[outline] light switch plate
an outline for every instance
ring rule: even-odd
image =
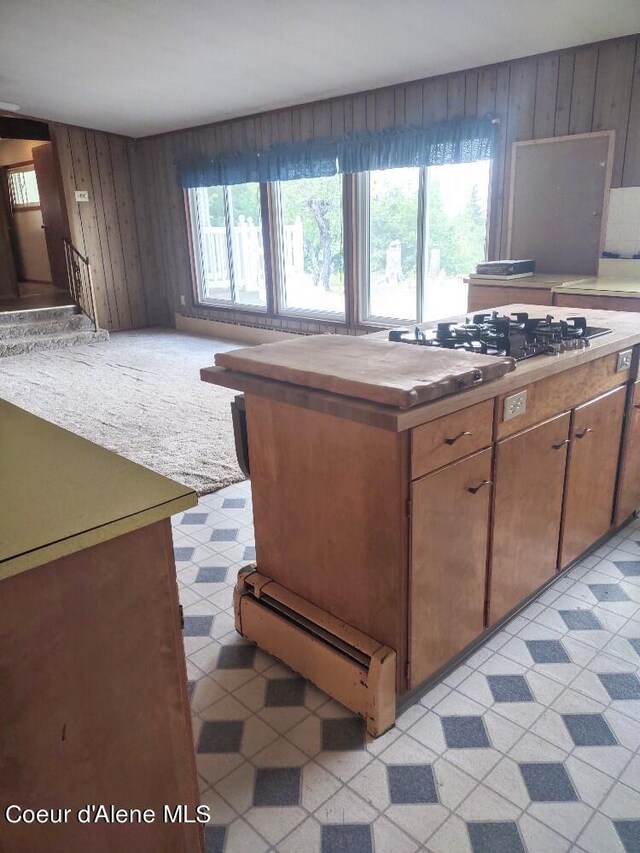
[[[527,391],[524,390],[508,396],[504,400],[503,417],[503,421],[507,421],[526,412],[526,407]]]
[[[631,365],[632,357],[632,350],[630,349],[618,353],[617,359],[616,372],[621,372],[630,369]]]

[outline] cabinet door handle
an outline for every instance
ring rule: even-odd
[[[566,439],[557,444],[553,444],[552,447],[554,450],[558,450],[567,445],[570,443],[570,439]]]
[[[593,432],[593,428],[586,428],[586,429],[581,432],[582,433],[577,433],[575,434],[575,438],[580,439],[584,438],[586,435]]]
[[[478,486],[472,487],[468,487],[467,490],[470,493],[474,495],[485,486],[492,486],[494,481],[488,480],[483,480]]]
[[[472,433],[468,431],[463,431],[456,436],[452,438],[445,438],[444,443],[450,446],[455,444],[459,439],[465,436],[470,436]]]
[[[633,408],[638,409],[640,409],[640,403],[638,403],[633,405]]]

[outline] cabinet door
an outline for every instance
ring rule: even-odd
[[[566,413],[499,442],[496,451],[495,496],[489,593],[489,624],[493,624],[553,576],[556,568],[562,509],[562,502],[570,421],[570,413]]]
[[[560,561],[561,569],[566,566],[580,555],[611,528],[626,392],[626,387],[620,387],[574,410],[571,448],[567,475]]]
[[[448,466],[415,482],[412,486],[411,567],[409,596],[410,626],[409,630],[410,672],[409,687],[415,686],[434,672],[478,636],[483,631],[487,549],[491,484],[491,450],[487,449]]]
[[[618,500],[615,523],[620,525],[635,511],[640,507],[640,382],[636,382],[628,418],[624,455],[622,462],[622,466]]]

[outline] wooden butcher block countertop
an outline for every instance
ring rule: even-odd
[[[203,368],[200,373],[203,381],[274,399],[394,431],[406,430],[479,402],[521,389],[531,383],[577,367],[640,343],[640,317],[639,313],[549,306],[548,310],[556,319],[565,319],[579,314],[586,317],[588,325],[612,329],[610,333],[594,338],[587,349],[570,351],[558,356],[538,356],[517,363],[515,369],[498,378],[430,402],[403,408],[340,395],[313,387],[302,387],[286,380],[269,378],[263,375],[218,366]],[[539,316],[541,306],[518,303],[495,307],[500,314],[526,312],[533,316]],[[439,351],[390,342],[386,345],[403,358],[403,350],[418,351],[417,355],[427,361]],[[299,348],[314,352],[318,336],[301,338],[298,343]],[[389,332],[385,330],[356,340],[386,342]],[[308,368],[311,372],[322,369],[321,364],[310,361]],[[420,328],[429,329],[438,325],[434,322],[421,324]],[[465,320],[463,315],[448,320]]]
[[[196,505],[198,499],[192,490],[0,399],[0,580],[136,530]]]
[[[365,337],[330,335],[317,335],[216,354],[215,361],[217,366],[270,379],[401,408],[406,408],[441,397],[466,385],[456,383],[476,384],[496,378],[515,368],[515,360],[450,350],[435,350]],[[477,381],[473,381],[473,374],[477,374]]]

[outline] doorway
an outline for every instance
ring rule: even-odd
[[[74,304],[69,292],[65,255],[64,239],[69,235],[65,203],[57,160],[49,136],[47,124],[42,123],[36,138],[23,138],[17,135],[6,136],[6,125],[11,119],[3,117],[0,132],[0,270],[0,311],[24,310]],[[20,129],[9,125],[10,131]]]

